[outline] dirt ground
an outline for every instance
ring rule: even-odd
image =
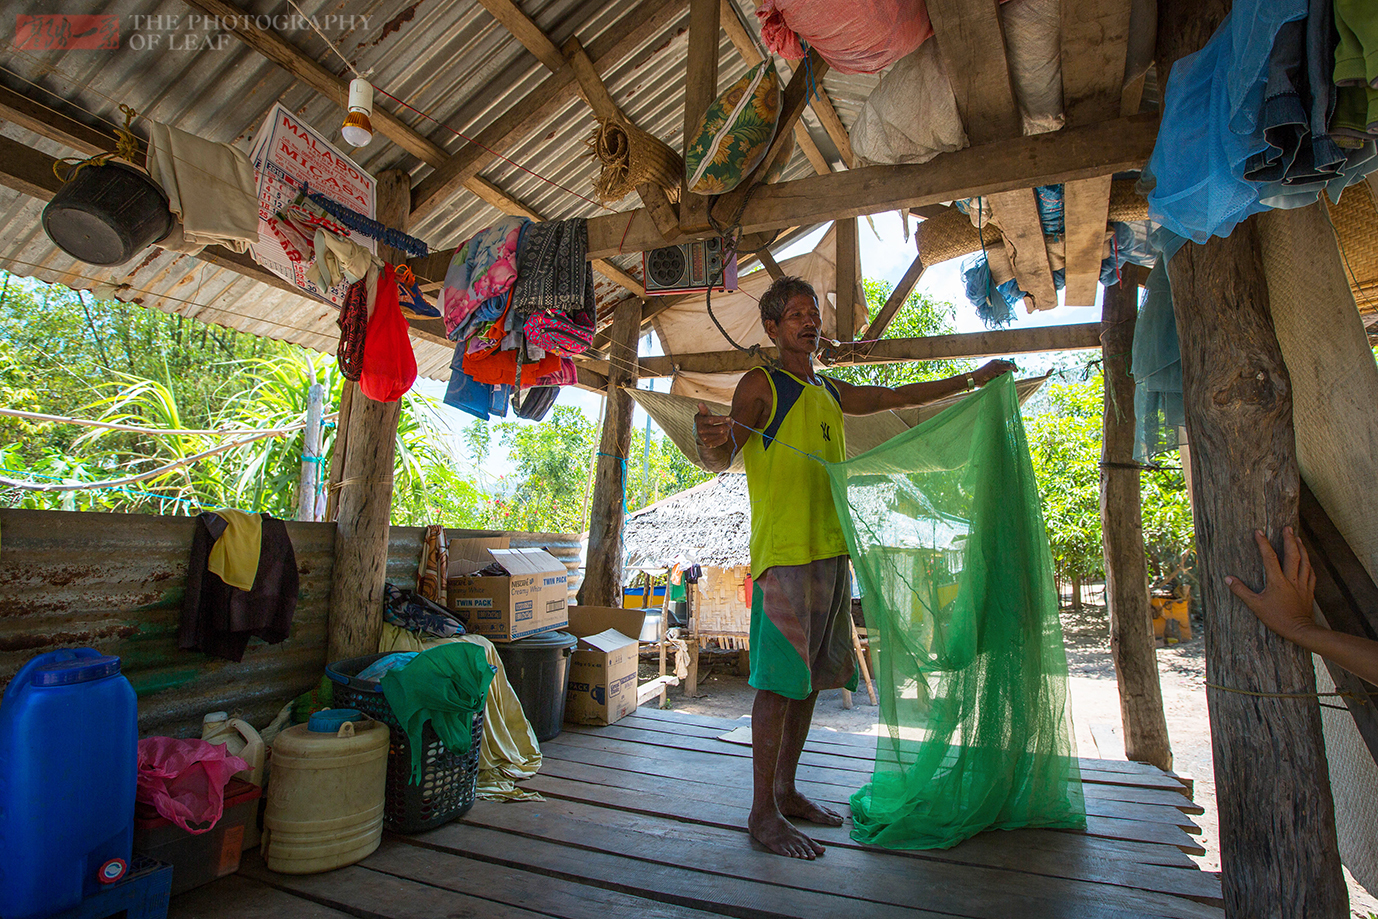
[[[1207,853],[1195,859],[1203,870],[1219,872],[1220,858],[1215,789],[1204,684],[1205,677],[1204,650],[1199,622],[1193,620],[1193,639],[1158,651],[1159,673],[1176,773],[1195,779],[1195,799],[1206,811],[1194,818],[1202,830],[1200,839]],[[1078,615],[1064,609],[1062,621],[1069,662],[1069,685],[1078,752],[1082,756],[1124,759],[1117,686],[1109,646],[1108,620],[1104,607],[1091,602]],[[682,687],[671,687],[668,698],[670,708],[695,714],[732,719],[749,716],[754,693],[738,670],[737,654],[706,651],[700,657],[699,695],[692,699],[685,697]],[[853,733],[877,733],[878,710],[862,691],[853,695],[853,709],[844,709],[841,690],[820,693],[813,725]],[[1378,912],[1378,898],[1367,893],[1346,871],[1353,917],[1368,919]],[[656,664],[642,661],[642,679],[656,675]],[[1100,600],[1096,592],[1089,599]]]

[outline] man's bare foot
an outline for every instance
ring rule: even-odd
[[[840,826],[843,822],[842,815],[807,798],[796,790],[791,792],[777,792],[777,804],[782,815],[786,817],[802,819],[812,823],[828,826]]]
[[[760,815],[753,811],[749,818],[748,827],[751,836],[772,852],[789,857],[808,860],[812,860],[824,853],[825,848],[801,832],[785,819],[778,810],[773,812]]]

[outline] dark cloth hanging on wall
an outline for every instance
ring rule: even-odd
[[[208,568],[210,550],[228,526],[218,514],[208,512],[198,515],[193,540],[178,643],[181,650],[195,650],[234,661],[241,661],[250,637],[256,636],[271,644],[280,643],[288,637],[298,598],[299,580],[294,551],[284,521],[263,514],[259,559],[252,590],[246,591],[228,585]]]

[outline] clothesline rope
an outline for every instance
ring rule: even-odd
[[[171,436],[228,436],[253,432],[262,434],[287,433],[302,429],[305,425],[261,430],[239,428],[211,429],[163,429],[48,414],[0,407],[0,416],[6,416],[47,422],[76,425],[127,432]],[[333,419],[338,413],[332,413],[327,417]]]
[[[173,462],[152,470],[132,476],[99,482],[55,485],[23,481],[0,477],[0,485],[37,492],[49,493],[68,492],[93,489],[111,488],[146,481],[187,466],[199,461],[269,437],[278,437],[304,429],[307,423],[303,422],[290,428],[259,433],[254,436],[219,446]]]

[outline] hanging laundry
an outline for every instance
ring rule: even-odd
[[[1378,11],[1370,0],[1334,0],[1334,20],[1339,39],[1334,54],[1333,81],[1338,85],[1365,85],[1378,90]]]
[[[1334,112],[1326,122],[1332,90],[1325,73],[1332,43],[1327,0],[1247,0],[1235,6],[1205,47],[1175,63],[1167,85],[1158,140],[1144,176],[1151,218],[1176,235],[1202,243],[1212,235],[1227,236],[1241,220],[1271,207],[1299,207],[1315,202],[1323,189],[1334,199],[1348,186],[1378,167],[1378,159],[1368,128],[1367,104],[1346,96],[1344,87],[1334,94]],[[1335,143],[1348,134],[1356,143]],[[1378,128],[1378,104],[1372,114]]]
[[[463,363],[464,372],[478,382],[494,385],[515,384],[517,379],[518,355],[517,350],[491,350],[466,354]],[[549,353],[534,363],[521,363],[521,387],[536,386],[542,379],[561,371],[562,357],[553,353]]]
[[[525,391],[520,398],[514,393],[512,398],[514,414],[518,417],[538,422],[543,420],[555,403],[559,392],[559,386],[535,386]]]
[[[442,315],[439,310],[428,302],[420,288],[419,282],[411,268],[403,263],[394,267],[398,284],[400,303],[402,307],[421,317],[430,318],[438,318]]]
[[[513,289],[512,306],[516,314],[524,319],[540,312],[556,314],[593,314],[595,310],[591,267],[587,259],[587,222],[581,219],[532,224],[522,244],[517,279]]]
[[[1151,270],[1145,283],[1144,299],[1138,315],[1132,349],[1131,372],[1135,379],[1135,413],[1136,421],[1134,459],[1146,463],[1159,454],[1177,448],[1179,440],[1178,432],[1185,423],[1180,350],[1166,255]]]
[[[451,363],[451,375],[443,401],[447,405],[457,408],[485,421],[492,416],[506,417],[511,387],[504,385],[495,386],[477,381],[464,372],[462,364],[465,353],[465,342],[460,342]]]
[[[522,217],[508,217],[481,231],[456,250],[446,274],[442,300],[442,310],[448,335],[454,340],[464,320],[486,300],[505,294],[511,289],[518,276],[518,250],[523,231],[531,222]]]
[[[251,636],[258,636],[273,645],[287,639],[297,602],[299,581],[294,551],[283,521],[261,514],[256,562],[246,563],[237,558],[244,552],[248,539],[222,550],[228,557],[219,563],[233,580],[240,580],[234,572],[252,564],[254,574],[248,590],[229,584],[211,568],[212,549],[230,530],[229,513],[211,512],[198,515],[194,532],[177,647],[186,650],[194,650],[235,661],[241,661]]]
[[[572,355],[581,353],[591,347],[596,331],[596,326],[591,313],[581,312],[567,316],[557,313],[542,311],[529,316],[522,328],[528,343],[543,350],[553,350]]]
[[[232,145],[209,141],[168,125],[155,122],[151,125],[145,166],[150,176],[167,193],[170,211],[181,220],[184,251],[198,252],[207,245],[221,245],[240,254],[259,241],[259,210],[254,169],[247,156]]]

